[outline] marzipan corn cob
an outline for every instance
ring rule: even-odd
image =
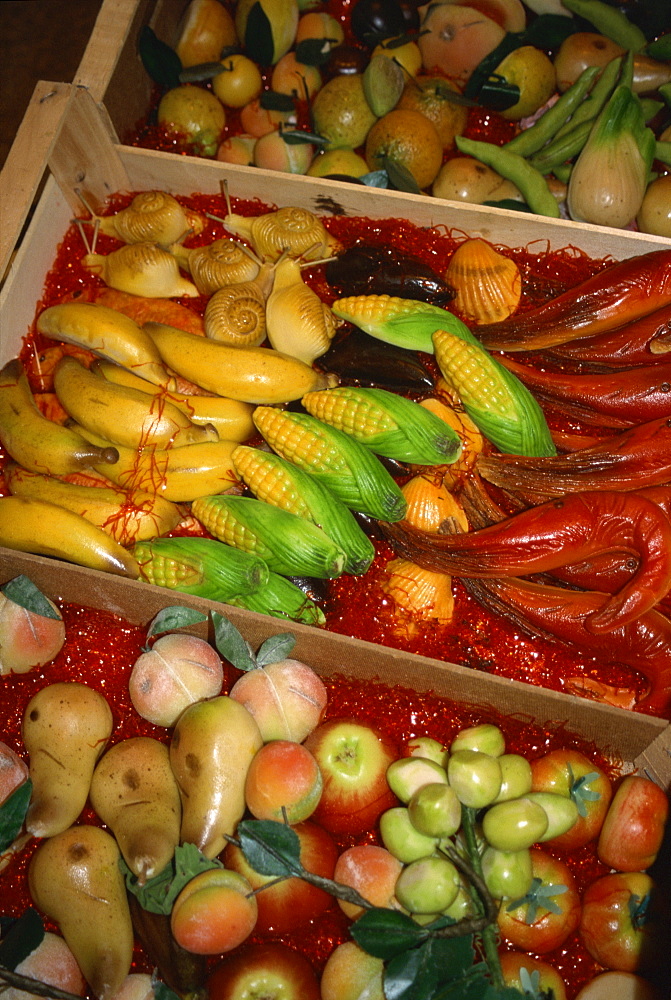
[[[542,410],[528,389],[492,357],[481,345],[467,343],[446,330],[439,330],[433,335],[436,357],[444,379],[459,396],[467,413],[483,434],[504,453],[534,456],[547,456],[557,454]]]
[[[461,442],[457,434],[444,421],[412,400],[380,388],[337,387],[332,389],[312,392],[301,398],[302,405],[311,415],[348,434],[377,454],[400,461],[421,465],[440,465],[455,462],[461,451]]]
[[[209,599],[223,602],[250,593],[267,582],[269,570],[264,561],[257,556],[223,544],[219,541],[195,537],[158,538],[137,543],[134,547],[133,552],[139,566],[141,578],[149,583]]]
[[[336,300],[331,307],[335,315],[352,323],[368,334],[382,341],[406,349],[434,353],[432,334],[439,329],[449,329],[454,335],[471,342],[478,343],[465,324],[446,309],[426,302],[382,294],[351,296]]]
[[[346,556],[344,571],[351,574],[365,573],[370,566],[375,554],[374,546],[356,520],[352,513],[335,494],[312,475],[277,454],[246,445],[241,445],[233,451],[232,459],[236,472],[258,499],[312,521],[317,525],[342,548]]]
[[[406,502],[400,489],[376,456],[350,436],[318,420],[310,415],[261,406],[255,409],[254,418],[257,428],[274,451],[304,470],[310,472],[335,493],[346,506],[380,520],[389,521],[400,520],[405,514]]]
[[[321,528],[297,515],[250,497],[221,495],[193,500],[192,513],[212,535],[228,545],[260,556],[272,571],[287,576],[310,576],[320,578],[334,578],[342,573],[345,562],[345,553]]]
[[[326,618],[320,607],[295,584],[284,576],[270,571],[267,582],[250,593],[228,599],[228,603],[236,607],[308,625],[324,625]]]

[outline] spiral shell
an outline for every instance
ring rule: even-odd
[[[428,474],[418,474],[411,479],[401,488],[407,504],[406,520],[414,526],[422,530],[439,533],[449,533],[456,530],[467,531],[469,527],[466,515],[462,507],[444,484],[442,478]]]
[[[511,315],[518,306],[521,295],[521,275],[515,262],[496,251],[492,246],[482,239],[470,239],[462,243],[453,254],[445,273],[445,279],[455,290],[454,307],[466,320],[477,324],[501,321]]]
[[[265,297],[255,282],[242,282],[221,288],[212,295],[208,302],[204,315],[205,331],[207,337],[230,346],[253,347],[261,345],[266,337],[266,316]]]
[[[188,270],[201,295],[211,295],[225,286],[253,280],[259,273],[260,264],[252,257],[247,249],[233,239],[223,238],[201,247],[191,249],[171,248],[181,266]]]
[[[150,242],[166,245],[181,241],[193,228],[193,224],[198,217],[191,213],[187,213],[173,196],[165,192],[159,190],[143,192],[136,195],[128,206],[114,215],[98,218],[99,229],[103,234],[115,237],[127,244]]]
[[[301,257],[306,260],[315,260],[335,253],[340,246],[337,240],[329,235],[320,219],[309,210],[295,206],[289,206],[251,218],[230,214],[226,218],[226,226],[238,235],[250,240],[256,252],[266,260],[278,260],[285,251],[291,257]]]
[[[196,286],[182,277],[177,261],[171,253],[152,243],[138,243],[123,246],[107,255],[87,254],[82,260],[82,265],[92,273],[100,277],[109,287],[134,295],[158,298],[181,297],[197,297],[199,293]]]

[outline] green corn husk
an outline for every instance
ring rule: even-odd
[[[192,513],[215,538],[237,549],[254,554],[263,559],[271,571],[287,576],[310,576],[320,578],[334,578],[342,573],[346,559],[344,551],[317,525],[294,514],[251,497],[223,495],[195,499],[191,505]]]
[[[140,567],[141,576],[146,582],[208,599],[227,602],[234,598],[250,593],[267,582],[269,571],[264,561],[257,556],[225,545],[218,541],[196,537],[177,537],[173,538],[158,538],[137,543],[132,551]]]
[[[386,295],[362,295],[342,298],[335,301],[331,307],[335,315],[353,324],[365,332],[381,341],[403,348],[434,354],[432,335],[436,330],[449,329],[454,335],[471,342],[477,342],[466,325],[446,309],[421,301]]]
[[[556,451],[542,410],[529,390],[514,376],[502,366],[480,345],[467,344],[447,331],[438,331],[434,336],[437,361],[444,378],[459,396],[467,413],[480,430],[501,452],[529,456],[555,456]]]
[[[260,406],[255,409],[253,416],[256,427],[274,451],[303,470],[312,474],[327,487],[349,508],[383,521],[395,521],[403,518],[408,507],[401,490],[376,456],[352,437],[320,421],[308,414],[298,413],[267,406]]]
[[[323,391],[311,392],[302,397],[301,403],[311,415],[348,434],[377,454],[400,461],[420,465],[438,465],[451,464],[459,457],[462,447],[460,438],[452,428],[437,416],[414,401],[381,388],[341,387]]]
[[[279,455],[246,445],[241,445],[233,451],[232,459],[236,473],[259,500],[291,512],[316,524],[346,553],[344,571],[354,575],[365,573],[370,566],[375,555],[375,549],[371,541],[357,522],[351,511],[325,486],[309,473],[299,468]]]
[[[263,614],[309,625],[318,626],[325,624],[325,616],[321,608],[294,583],[282,576],[271,571],[266,582],[251,593],[232,598],[228,602],[232,606]]]

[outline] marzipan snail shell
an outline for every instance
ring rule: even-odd
[[[123,246],[107,255],[87,254],[82,260],[82,265],[92,273],[100,277],[108,286],[117,290],[140,296],[151,297],[198,297],[199,293],[195,285],[182,277],[177,260],[171,253],[152,243],[139,243]]]
[[[127,207],[111,216],[97,217],[100,232],[106,235],[115,237],[127,244],[149,242],[167,245],[181,241],[192,230],[194,222],[194,213],[187,213],[172,195],[162,191],[147,191],[136,195]],[[199,231],[203,231],[201,222]]]
[[[289,257],[277,263],[273,290],[269,297],[266,310],[266,318],[269,340],[274,349],[297,358],[309,365],[328,350],[336,330],[336,318],[328,305],[302,280],[300,264],[295,260]]]
[[[254,280],[258,274],[260,265],[246,248],[232,239],[223,238],[204,246],[191,249],[171,248],[181,266],[189,272],[201,295],[210,295],[227,285]]]
[[[205,332],[207,337],[230,346],[252,347],[261,345],[266,337],[266,305],[265,298],[255,282],[250,281],[227,286],[218,290],[209,299],[204,316]]]
[[[250,240],[257,254],[267,260],[278,260],[285,251],[292,257],[301,257],[305,260],[315,260],[334,254],[339,247],[339,243],[329,235],[320,219],[313,213],[306,209],[295,206],[288,206],[250,219],[230,212],[225,219],[226,227],[240,236]]]

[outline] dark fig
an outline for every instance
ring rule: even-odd
[[[318,364],[327,370],[338,374],[343,385],[352,384],[385,388],[402,392],[431,392],[435,384],[431,372],[415,352],[384,343],[353,327],[351,332],[341,339],[333,343],[328,352],[319,359]]]
[[[326,281],[345,295],[386,294],[403,298],[416,299],[443,306],[454,297],[454,289],[449,285],[430,267],[411,255],[394,247],[387,247],[359,244],[352,247],[326,265],[325,272]]]

